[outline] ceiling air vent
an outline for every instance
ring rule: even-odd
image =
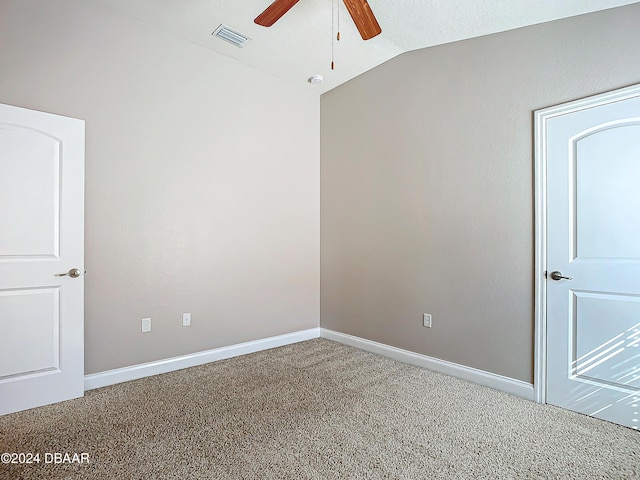
[[[238,47],[242,48],[250,38],[238,32],[223,24],[215,29],[212,35],[217,37],[230,43]]]

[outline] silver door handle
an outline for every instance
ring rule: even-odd
[[[72,278],[76,278],[80,276],[82,272],[79,269],[75,268],[74,268],[65,273],[59,274],[54,275],[60,277],[64,276],[68,276]]]
[[[568,280],[572,280],[572,277],[563,276],[561,272],[559,271],[553,271],[550,275],[551,279],[558,281],[564,279]]]

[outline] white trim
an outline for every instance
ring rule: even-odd
[[[534,112],[534,121],[535,151],[534,155],[535,169],[535,294],[534,306],[535,314],[534,381],[534,390],[535,400],[540,403],[546,403],[546,393],[547,329],[546,294],[546,284],[545,273],[547,269],[547,237],[546,220],[547,198],[547,156],[546,152],[547,130],[547,122],[551,118],[610,103],[640,96],[640,84],[639,84],[539,110]]]
[[[534,213],[535,217],[534,286],[534,318],[535,322],[534,333],[534,398],[537,403],[546,403],[546,325],[546,282],[545,273],[547,269],[546,236],[547,212],[546,169],[547,165],[546,152],[546,118],[542,111],[536,111],[534,128],[535,144],[535,153],[534,157],[535,171],[534,175],[535,191]]]
[[[532,384],[515,379],[435,358],[375,342],[358,337],[321,328],[320,337],[331,340],[407,363],[445,374],[502,391],[530,400],[534,400],[534,389]]]
[[[84,376],[84,387],[85,391],[150,376],[173,371],[256,352],[287,345],[320,337],[320,328],[310,329],[272,337],[190,354],[131,366]]]
[[[131,366],[84,376],[84,387],[85,391],[204,364],[321,337],[384,356],[500,390],[530,400],[534,399],[533,385],[522,381],[427,356],[357,337],[321,328],[311,329],[210,350]]]

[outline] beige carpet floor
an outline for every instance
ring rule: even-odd
[[[546,406],[326,340],[314,340],[87,392],[84,398],[0,417],[0,452],[41,453],[41,463],[26,465],[0,465],[0,479],[417,479],[602,479],[640,478],[640,432],[550,406]],[[56,464],[43,462],[45,453],[88,453],[89,464]]]

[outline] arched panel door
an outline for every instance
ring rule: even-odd
[[[543,150],[546,162],[546,368],[546,402],[634,428],[640,427],[640,88],[631,88],[538,113],[545,134]]]
[[[84,121],[0,104],[0,415],[81,396],[84,389]]]

